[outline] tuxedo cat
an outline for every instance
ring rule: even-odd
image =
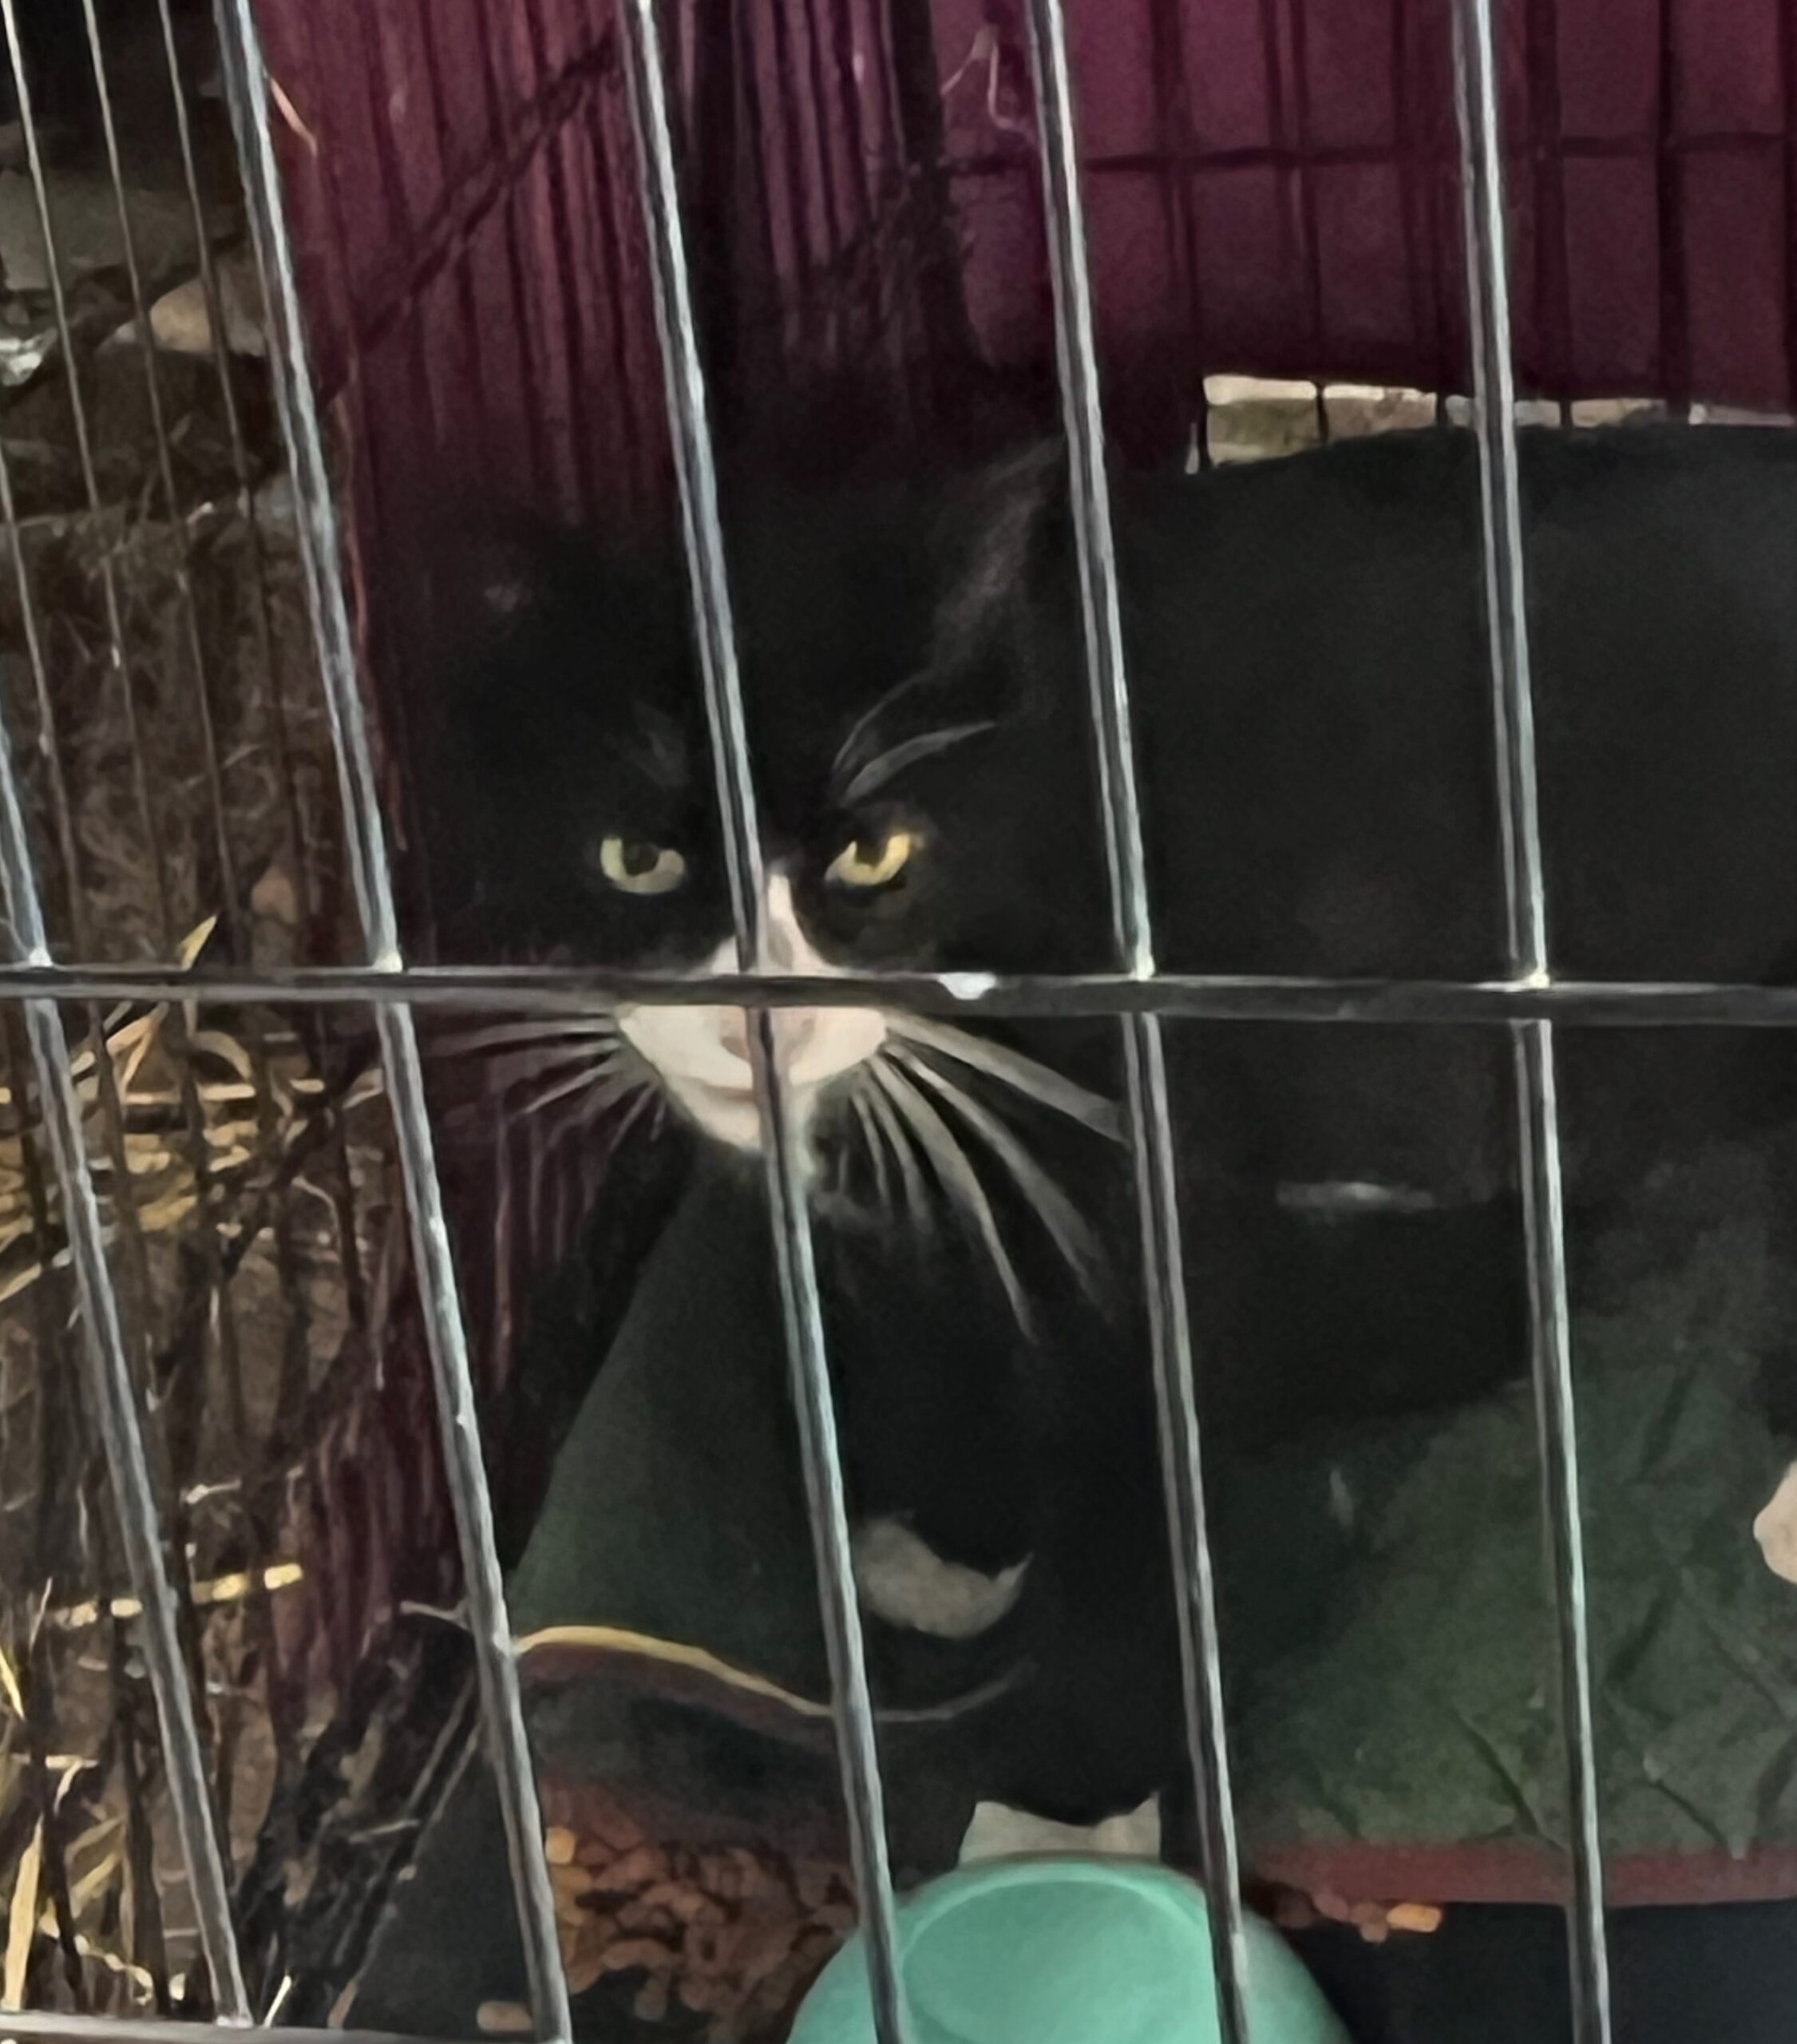
[[[889,1697],[1022,1645],[1037,1673],[1030,1733],[1007,1737],[1006,1800],[1086,1820],[1130,1806],[1168,1778],[1177,1719],[1164,1551],[1114,1023],[925,1020],[874,1006],[781,1012],[774,1037],[808,1157],[864,1606]],[[1117,480],[1117,533],[1158,960],[1175,971],[1486,979],[1505,969],[1474,445],[1444,430],[1349,444],[1245,469]],[[731,493],[726,521],[777,962],[795,970],[1079,971],[1112,965],[1063,451],[1048,447],[974,477],[808,497]],[[1751,430],[1525,434],[1522,462],[1552,957],[1565,973],[1656,980],[1776,980],[1797,953],[1797,441]],[[1201,1401],[1220,1462],[1322,1428],[1475,1396],[1527,1367],[1509,1040],[1502,1029],[1169,1024]],[[698,969],[734,964],[713,786],[679,557],[596,549],[568,535],[520,528],[481,554],[447,689],[453,766],[439,858],[447,949]],[[1558,1036],[1576,1285],[1590,1219],[1695,1143],[1788,1120],[1796,1057],[1780,1032],[1564,1030]],[[729,1009],[630,1007],[611,1021],[489,1035],[556,1107],[625,1127],[608,1199],[627,1200],[632,1153],[671,1143],[752,1183],[758,1141],[742,1016]]]

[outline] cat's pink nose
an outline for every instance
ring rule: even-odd
[[[802,1009],[776,1009],[773,1016],[774,1047],[782,1064],[790,1065],[817,1030],[817,1012]],[[718,1036],[724,1049],[747,1063],[750,1056],[748,1014],[742,1009],[722,1010]]]

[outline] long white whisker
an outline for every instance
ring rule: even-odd
[[[594,1084],[572,1110],[551,1119],[538,1147],[545,1160],[559,1151],[571,1137],[589,1127],[594,1120],[619,1102],[628,1099],[634,1090],[643,1088],[642,1099],[634,1103],[621,1120],[613,1141],[619,1140],[641,1110],[642,1101],[649,1096],[649,1082],[643,1077],[615,1074],[602,1083]],[[526,1107],[527,1115],[535,1109]]]
[[[985,1244],[1020,1328],[1028,1333],[1031,1326],[1027,1298],[1018,1274],[1002,1242],[996,1217],[984,1186],[948,1125],[902,1071],[890,1064],[876,1062],[871,1068],[895,1107],[907,1120],[943,1182],[970,1213]]]
[[[1000,1119],[916,1051],[901,1044],[894,1046],[893,1054],[904,1068],[946,1099],[969,1127],[983,1138],[998,1161],[1006,1167],[1088,1293],[1094,1293],[1102,1258],[1090,1226],[1062,1188]]]
[[[568,1091],[578,1091],[583,1085],[595,1086],[615,1079],[625,1068],[621,1060],[613,1058],[596,1064],[583,1064],[570,1075],[565,1064],[545,1068],[528,1067],[489,1085],[489,1095],[501,1107],[509,1112],[534,1113],[539,1105],[550,1105]]]
[[[627,1079],[622,1084],[617,1077],[584,1067],[571,1077],[522,1103],[522,1113],[534,1116],[559,1101],[583,1091],[590,1091],[596,1098],[602,1094],[607,1096],[602,1105],[621,1097],[633,1082]],[[593,1104],[591,1111],[597,1111],[597,1104]]]
[[[861,755],[873,727],[896,701],[918,686],[920,677],[914,674],[907,676],[876,701],[855,723],[841,744],[833,765],[833,776],[839,781],[845,779],[861,764]]]
[[[873,1175],[877,1202],[883,1216],[893,1212],[892,1181],[886,1152],[859,1073],[847,1097],[860,1129]]]
[[[492,1060],[486,1068],[493,1090],[509,1091],[522,1083],[578,1063],[584,1069],[595,1073],[614,1068],[623,1062],[623,1046],[590,1043],[563,1047],[557,1050],[509,1052]]]
[[[877,1056],[867,1068],[876,1083],[866,1096],[869,1110],[891,1151],[903,1188],[904,1209],[913,1226],[925,1232],[934,1226],[928,1187],[917,1164],[909,1124],[901,1121],[879,1081],[882,1068]]]
[[[1003,1082],[1015,1091],[1109,1138],[1122,1140],[1122,1119],[1114,1104],[1019,1051],[959,1029],[936,1018],[895,1013],[886,1017],[890,1034]]]
[[[920,761],[995,728],[994,720],[987,719],[942,727],[902,740],[861,766],[841,791],[841,799],[845,807],[853,810],[898,774]]]
[[[613,1146],[620,1145],[626,1136],[641,1119],[650,1103],[658,1097],[647,1080],[639,1081],[637,1096],[619,1119],[613,1133]]]

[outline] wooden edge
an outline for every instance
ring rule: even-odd
[[[1565,1862],[1550,1851],[1525,1845],[1384,1845],[1361,1844],[1256,1848],[1250,1841],[1246,1856],[1255,1878],[1313,1894],[1329,1892],[1352,1900],[1414,1900],[1439,1903],[1564,1906],[1570,1889]],[[1622,1855],[1609,1860],[1605,1899],[1615,1908],[1797,1899],[1797,1848],[1777,1848],[1736,1858],[1723,1852]]]

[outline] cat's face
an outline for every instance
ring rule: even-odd
[[[1058,596],[1052,503],[1041,461],[970,489],[951,509],[897,490],[821,504],[764,504],[733,521],[733,591],[767,865],[765,915],[773,965],[793,971],[1065,969],[1104,963],[1102,878],[1080,711],[1078,617]],[[713,774],[680,569],[603,561],[576,541],[536,538],[488,557],[468,652],[471,682],[458,714],[465,761],[455,828],[475,949],[641,967],[734,971],[737,964]],[[773,1027],[777,1062],[802,1125],[842,1101],[876,1140],[920,1080],[901,1069],[929,1029],[872,1008],[780,1010]],[[618,1015],[624,1048],[700,1130],[739,1148],[759,1142],[744,1015],[734,1008],[643,1006]],[[927,1078],[920,1124],[935,1140],[937,1107]]]

